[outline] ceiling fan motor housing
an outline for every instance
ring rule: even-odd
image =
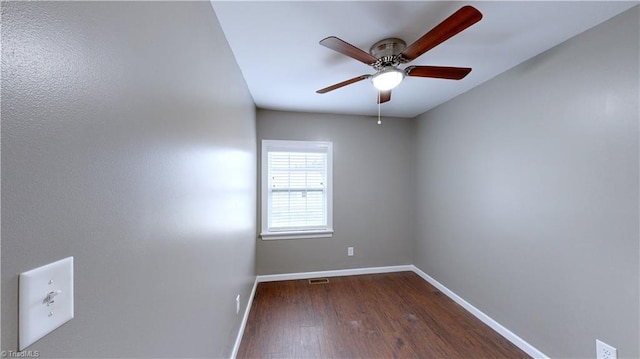
[[[370,54],[378,59],[372,66],[376,69],[379,70],[389,66],[396,66],[400,63],[398,55],[405,49],[406,43],[402,40],[398,38],[389,38],[378,41],[370,47]]]

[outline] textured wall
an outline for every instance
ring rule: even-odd
[[[417,125],[418,161],[418,237],[414,264],[552,358],[595,358],[595,338],[617,347],[620,358],[639,358],[639,212],[638,208],[639,172],[638,122],[639,118],[639,11],[636,7],[520,65],[498,77],[419,117]]]
[[[333,141],[334,180],[333,207],[335,233],[332,238],[281,240],[267,240],[257,239],[256,264],[258,274],[269,274],[411,264],[413,237],[413,195],[409,189],[413,187],[414,174],[413,120],[390,118],[383,119],[383,125],[377,125],[374,117],[300,113],[257,110],[257,139]],[[355,255],[348,258],[346,249],[353,245]]]
[[[75,256],[75,318],[28,349],[40,351],[41,357],[170,357],[220,357],[229,355],[242,317],[235,314],[235,295],[240,293],[245,304],[254,276],[256,182],[255,107],[209,2],[2,2],[2,350],[17,350],[17,293],[19,273],[67,256]]]

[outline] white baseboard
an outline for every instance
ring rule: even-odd
[[[414,271],[415,266],[411,265],[402,265],[398,266],[374,267],[350,269],[325,271],[307,272],[294,273],[267,275],[260,275],[256,278],[258,282],[280,281],[289,280],[294,280],[315,278],[322,277],[332,277],[356,275],[398,272],[405,271]]]
[[[245,311],[243,319],[233,350],[231,358],[235,359],[242,337],[246,324],[256,289],[258,283],[262,282],[292,280],[316,278],[321,277],[329,277],[384,273],[407,271],[412,271],[446,295],[476,317],[529,355],[534,358],[549,359],[549,357],[496,321],[469,303],[465,300],[414,265],[402,265],[398,266],[375,267],[325,271],[308,272],[266,275],[261,275],[257,276]]]
[[[549,357],[496,321],[472,305],[452,291],[418,268],[412,265],[414,272],[439,290],[487,325],[532,357],[534,358],[549,359]]]
[[[253,285],[252,289],[247,302],[247,305],[244,312],[243,317],[234,345],[231,355],[230,359],[234,359],[236,358],[243,335],[251,308],[253,300],[257,287],[258,282],[257,277]]]

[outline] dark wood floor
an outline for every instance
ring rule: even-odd
[[[237,357],[242,358],[530,358],[526,354],[413,272],[392,273],[329,278],[329,284],[311,284],[306,280],[300,280],[259,283]]]

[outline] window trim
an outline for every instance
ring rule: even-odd
[[[264,240],[293,239],[320,238],[325,238],[332,237],[333,233],[333,145],[330,141],[300,141],[278,140],[261,140],[261,202],[260,206],[261,210],[261,230],[260,237]],[[268,224],[268,152],[276,150],[286,151],[315,152],[322,152],[327,154],[327,169],[326,173],[327,179],[326,189],[327,217],[327,224],[326,228],[301,230],[283,231],[269,231]]]

